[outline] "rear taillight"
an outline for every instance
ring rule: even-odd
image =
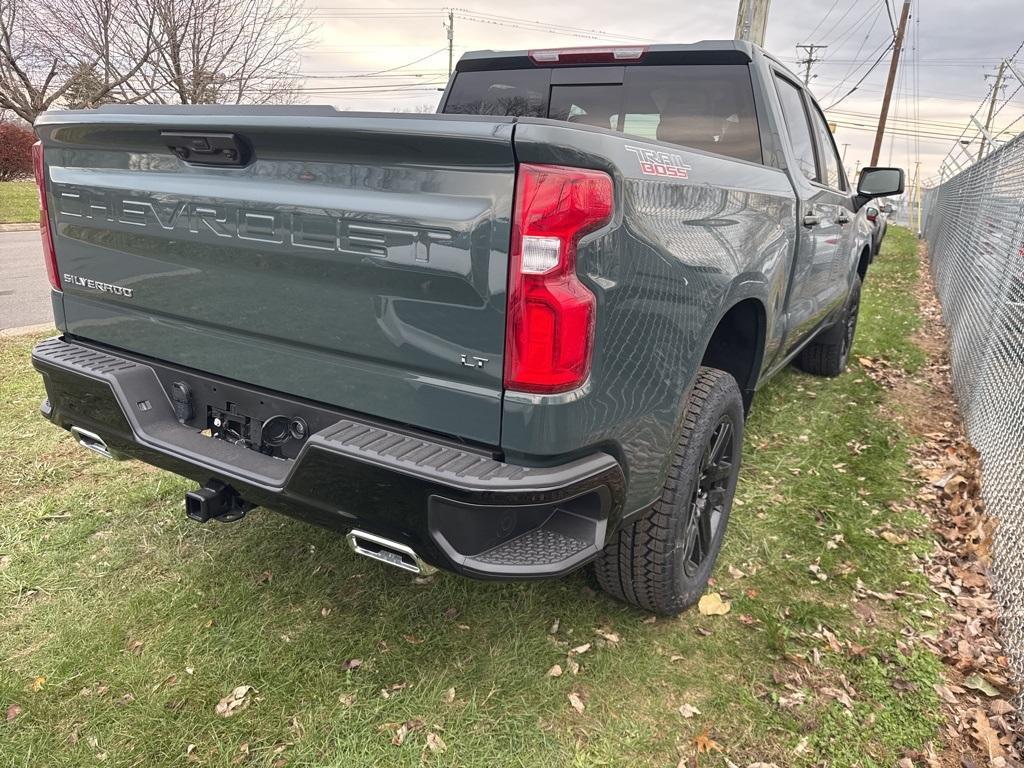
[[[512,235],[504,375],[505,388],[534,393],[563,392],[582,385],[589,373],[593,342],[596,300],[593,294],[579,279],[576,272],[576,252],[579,239],[609,222],[613,208],[613,189],[610,175],[600,171],[558,166],[521,164],[517,178]]]
[[[45,169],[43,155],[43,146],[39,140],[32,145],[32,156],[34,173],[37,183],[40,201],[40,230],[44,259],[50,283],[55,290],[61,291],[61,284],[58,272],[49,215],[45,178]]]

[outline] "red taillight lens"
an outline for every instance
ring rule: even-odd
[[[576,248],[581,237],[609,222],[613,208],[613,189],[610,175],[600,171],[557,166],[520,164],[516,186],[512,235],[504,375],[506,389],[539,393],[563,392],[580,386],[588,377],[592,350],[596,299],[576,274]]]
[[[44,258],[49,280],[53,288],[58,291],[62,290],[57,266],[49,215],[47,198],[46,194],[45,169],[43,158],[43,148],[41,142],[37,140],[32,147],[32,156],[34,173],[38,188],[40,200],[40,231]]]

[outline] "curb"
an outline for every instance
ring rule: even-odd
[[[38,230],[40,224],[36,223],[0,223],[0,232],[27,231]]]
[[[53,323],[43,323],[43,324],[24,326],[16,328],[0,329],[0,338],[7,338],[25,335],[30,335],[55,330]]]

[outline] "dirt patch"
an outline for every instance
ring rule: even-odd
[[[924,324],[913,338],[927,354],[926,364],[912,376],[868,368],[868,373],[890,389],[886,407],[920,440],[912,450],[912,465],[924,482],[912,504],[929,519],[937,538],[934,550],[922,565],[933,589],[950,607],[949,622],[936,637],[923,634],[915,639],[940,657],[946,665],[946,682],[935,688],[947,716],[941,750],[906,754],[900,768],[916,765],[972,767],[991,766],[1023,766],[1022,719],[1011,703],[1015,693],[1009,681],[1008,661],[998,634],[997,615],[989,578],[995,521],[987,516],[980,495],[980,472],[977,454],[967,440],[952,391],[948,353],[948,339],[927,267],[927,257],[922,243],[920,277],[915,291]]]

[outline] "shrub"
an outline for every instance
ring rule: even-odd
[[[13,180],[32,176],[33,172],[31,153],[31,148],[36,139],[34,133],[29,129],[13,122],[0,122],[0,182]]]

